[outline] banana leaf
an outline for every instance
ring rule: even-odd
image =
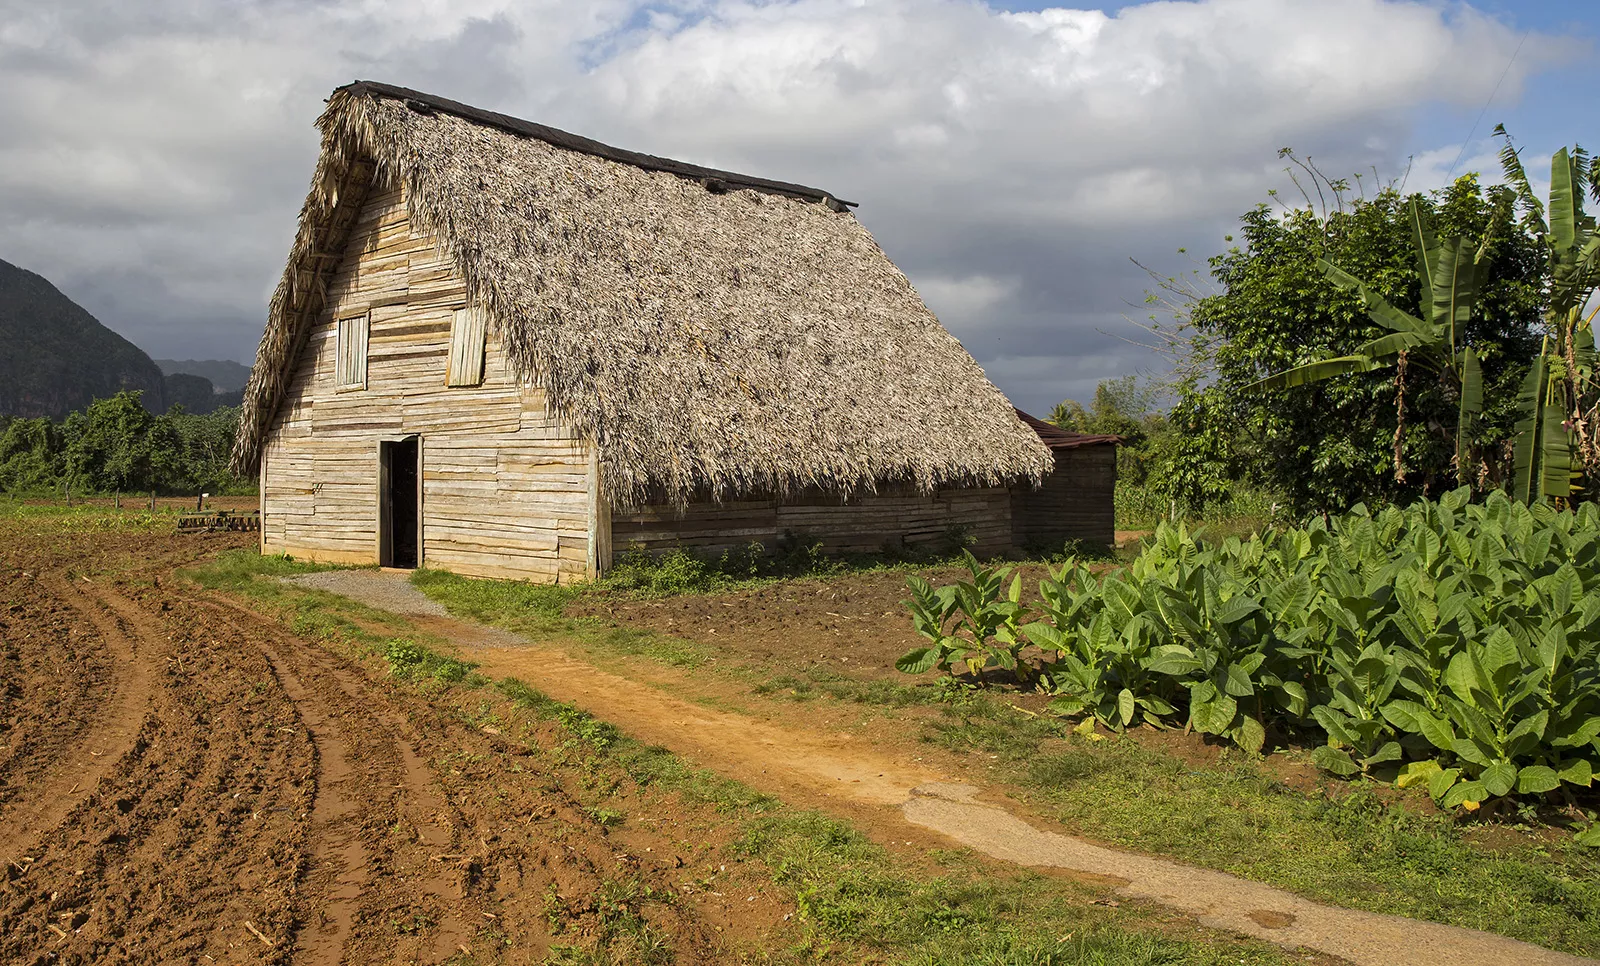
[[[1355,292],[1362,300],[1371,318],[1380,325],[1395,332],[1411,332],[1428,333],[1429,327],[1423,321],[1394,307],[1385,299],[1360,280],[1338,268],[1326,260],[1319,258],[1317,262],[1319,268],[1328,280],[1343,289]]]
[[[1544,207],[1533,190],[1519,155],[1503,125],[1496,124],[1493,134],[1506,139],[1499,154],[1503,172],[1526,209],[1526,217],[1537,236],[1547,234]]]
[[[1482,371],[1478,358],[1470,346],[1461,351],[1461,390],[1456,441],[1456,463],[1458,479],[1463,485],[1470,485],[1472,481],[1468,440],[1474,417],[1482,411]]]
[[[1366,356],[1357,354],[1314,361],[1295,368],[1280,372],[1252,384],[1249,389],[1273,389],[1295,387],[1312,384],[1339,375],[1369,371],[1381,367],[1380,363]]]
[[[1418,275],[1421,287],[1419,305],[1430,306],[1433,300],[1431,284],[1437,262],[1438,242],[1427,213],[1414,197],[1411,204],[1413,242],[1416,249],[1418,261]]]
[[[1397,355],[1399,352],[1432,343],[1433,339],[1420,333],[1404,332],[1395,332],[1359,346],[1352,355],[1365,357],[1375,360],[1380,360]]]
[[[1538,464],[1543,448],[1540,444],[1545,437],[1544,422],[1547,415],[1545,403],[1548,380],[1548,359],[1542,352],[1532,363],[1518,394],[1519,419],[1516,424],[1516,434],[1513,452],[1514,469],[1512,485],[1512,497],[1524,503],[1536,502],[1540,497],[1543,486],[1543,474]]]
[[[1540,464],[1542,472],[1542,492],[1545,497],[1565,499],[1571,497],[1571,448],[1569,435],[1558,407],[1547,403],[1544,407],[1546,411],[1542,423],[1542,431]]]
[[[1473,249],[1461,237],[1449,237],[1439,243],[1431,285],[1432,300],[1429,307],[1434,325],[1444,330],[1446,341],[1452,350],[1464,340],[1466,326],[1471,317],[1477,294],[1477,276]]]
[[[1582,197],[1575,192],[1579,190],[1575,160],[1570,157],[1564,146],[1553,155],[1552,162],[1550,197],[1550,229],[1553,246],[1558,253],[1572,250],[1577,237],[1577,224],[1582,218]]]

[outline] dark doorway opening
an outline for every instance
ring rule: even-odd
[[[380,442],[380,565],[406,569],[415,569],[419,562],[420,504],[420,449],[418,436],[398,441]]]

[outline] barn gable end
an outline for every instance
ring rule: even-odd
[[[467,574],[551,581],[571,579],[588,573],[592,490],[590,449],[549,412],[543,390],[526,384],[510,371],[502,341],[492,329],[485,340],[484,381],[476,387],[446,387],[452,320],[468,304],[465,282],[432,235],[413,226],[402,186],[379,182],[367,193],[294,363],[281,404],[269,425],[262,456],[263,550],[330,562],[369,563],[380,559],[379,444],[420,437],[422,520],[419,563]],[[363,315],[369,319],[366,389],[340,392],[335,382],[337,320]]]

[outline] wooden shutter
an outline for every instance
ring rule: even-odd
[[[447,386],[455,387],[478,386],[483,380],[485,350],[486,313],[478,306],[455,311],[452,325],[447,377]]]
[[[367,370],[368,316],[340,319],[337,323],[336,371],[336,390],[365,389]]]

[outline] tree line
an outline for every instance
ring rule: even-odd
[[[223,407],[200,415],[175,406],[159,416],[143,408],[138,391],[125,391],[97,401],[57,422],[44,418],[0,417],[0,491],[18,496],[67,490],[73,493],[156,492],[169,494],[218,493],[250,484],[232,475],[228,466],[239,416],[238,407]]]
[[[1129,441],[1118,461],[1124,486],[1144,487],[1162,503],[1199,514],[1247,486],[1268,492],[1292,513],[1339,512],[1361,502],[1400,506],[1468,484],[1480,492],[1502,488],[1523,499],[1584,500],[1600,496],[1600,398],[1590,304],[1600,272],[1600,244],[1583,206],[1585,194],[1600,202],[1600,169],[1580,150],[1558,152],[1549,206],[1534,197],[1508,138],[1505,184],[1485,185],[1472,173],[1437,191],[1406,193],[1400,185],[1371,186],[1330,177],[1286,151],[1306,204],[1262,203],[1244,214],[1231,248],[1184,276],[1155,276],[1151,316],[1141,324],[1173,366],[1168,377],[1104,381],[1088,407],[1067,400],[1050,417],[1066,429],[1123,434]],[[1529,472],[1549,482],[1528,487]]]

